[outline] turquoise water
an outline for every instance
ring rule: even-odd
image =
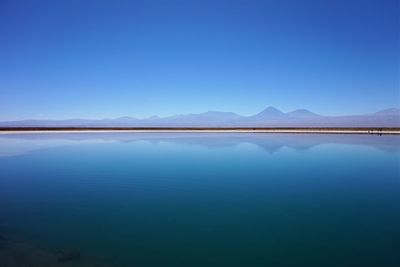
[[[99,134],[40,134],[0,135],[0,232],[3,225],[31,244],[50,251],[66,248],[75,248],[80,251],[82,260],[91,259],[109,266],[339,266],[400,266],[400,136],[268,134]]]

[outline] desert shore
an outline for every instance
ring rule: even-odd
[[[241,128],[237,128],[197,127],[19,127],[15,128],[5,127],[0,129],[0,134],[21,134],[44,133],[108,133],[112,132],[135,133],[144,133],[148,132],[151,133],[158,132],[173,133],[177,132],[182,133],[259,133],[287,133],[310,134],[379,134],[377,135],[386,134],[400,134],[400,128],[380,128],[374,127],[366,128],[368,127],[358,128],[338,128],[334,127],[318,128]]]

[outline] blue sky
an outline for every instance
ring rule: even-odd
[[[232,111],[245,115],[253,114],[271,105],[285,111],[304,108],[323,114],[351,114],[371,112],[386,108],[399,106],[400,6],[398,0],[322,0],[318,1],[278,0],[263,1],[227,0],[203,0],[83,1],[77,0],[43,1],[0,0],[0,120],[9,120],[31,118],[96,118],[126,116],[146,117],[156,114],[162,116],[181,113],[195,113],[210,110]]]

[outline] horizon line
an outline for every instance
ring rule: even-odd
[[[197,113],[181,113],[173,114],[162,116],[156,114],[144,117],[137,117],[133,115],[126,115],[111,117],[92,118],[83,116],[81,117],[57,118],[30,118],[16,119],[0,120],[0,122],[25,121],[48,120],[52,121],[71,120],[109,120],[125,118],[141,120],[146,120],[154,118],[159,119],[170,118],[175,116],[198,115],[214,112],[217,113],[230,113],[244,118],[249,117],[255,116],[269,109],[277,111],[285,115],[298,111],[303,111],[312,113],[319,116],[328,117],[358,116],[375,114],[380,112],[394,109],[400,113],[400,106],[398,107],[393,106],[378,110],[374,111],[370,111],[366,113],[345,114],[333,115],[329,115],[321,114],[317,113],[305,108],[299,108],[289,111],[283,111],[273,106],[269,106],[256,113],[249,115],[244,115],[231,111],[209,110]]]

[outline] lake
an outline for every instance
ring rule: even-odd
[[[311,134],[193,133],[96,133],[44,134],[0,134],[0,266],[176,266],[400,266],[400,136]],[[80,258],[61,263],[58,257],[67,250],[79,251]]]

